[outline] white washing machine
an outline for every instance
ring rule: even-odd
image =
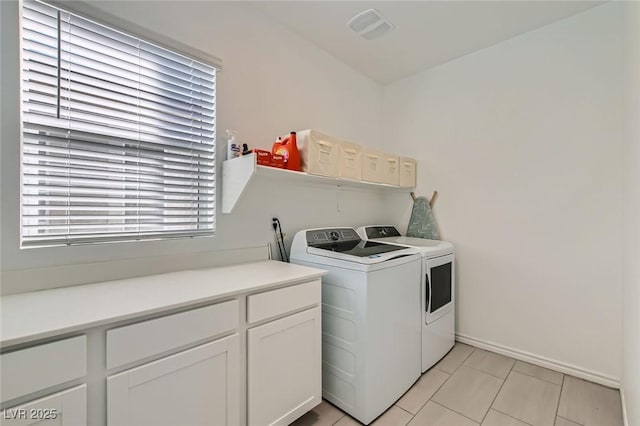
[[[453,246],[450,242],[402,236],[394,226],[365,226],[358,228],[357,232],[363,239],[414,248],[418,250],[422,257],[422,268],[420,280],[421,292],[421,297],[422,373],[434,365],[448,353],[455,343],[455,252]]]
[[[322,321],[323,397],[364,424],[369,424],[403,395],[421,375],[420,285],[421,257],[415,249],[375,242],[362,241],[353,228],[332,228],[299,231],[293,239],[290,262],[328,270],[328,274],[322,277]]]

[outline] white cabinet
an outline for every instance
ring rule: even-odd
[[[0,356],[0,363],[2,370],[0,396],[3,403],[19,398],[28,399],[31,394],[83,378],[87,374],[86,349],[87,338],[83,335],[5,353]],[[0,414],[0,424],[8,426],[42,425],[51,426],[84,426],[87,422],[87,407],[86,384],[71,389],[46,396],[21,405],[5,409]]]
[[[252,426],[275,425],[287,425],[300,416],[321,402],[321,308],[317,306],[305,311],[252,328],[248,330],[248,424]]]
[[[84,377],[87,372],[87,339],[85,335],[38,345],[15,351],[11,351],[0,355],[0,364],[2,368],[2,375],[0,379],[0,400],[4,403],[13,399],[26,396],[32,393]]]
[[[322,270],[270,261],[225,268],[171,274],[161,278],[145,278],[52,290],[51,302],[47,301],[45,292],[2,299],[2,327],[0,363],[0,426],[39,425],[182,426],[256,426],[273,422],[290,423],[321,401],[320,311]],[[252,405],[248,405],[249,392],[247,340],[251,340]],[[59,323],[60,299],[62,291],[70,317]],[[76,312],[72,307],[84,302],[89,308]],[[39,316],[33,316],[33,306],[38,307]],[[49,312],[45,306],[56,306]]]
[[[247,321],[251,324],[272,320],[247,330],[248,363],[247,382],[248,424],[252,426],[279,425],[287,425],[321,402],[322,385],[321,378],[321,280],[314,280],[309,282],[251,295],[247,297]]]
[[[0,415],[0,424],[4,426],[25,426],[30,425],[53,426],[86,426],[87,422],[87,406],[86,385],[82,385],[62,392],[56,393],[40,399],[15,407],[5,409]]]
[[[112,426],[133,426],[146,425],[163,426],[188,425],[192,426],[207,425],[235,425],[239,424],[240,402],[240,354],[238,333],[231,336],[178,353],[107,378],[107,425]]]

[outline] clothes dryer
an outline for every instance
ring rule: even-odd
[[[450,242],[402,236],[394,226],[362,226],[357,231],[362,239],[374,242],[379,242],[417,249],[422,257],[422,264],[420,280],[421,296],[421,372],[426,371],[444,357],[455,344],[455,252],[454,247]]]

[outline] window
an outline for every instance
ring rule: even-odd
[[[38,1],[24,1],[22,8],[22,247],[210,235],[215,231],[215,90],[216,68],[205,63],[71,13]]]

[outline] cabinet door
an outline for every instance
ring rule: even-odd
[[[248,423],[252,426],[277,425],[287,425],[300,416],[321,402],[321,311],[319,306],[248,330]]]
[[[23,405],[3,410],[0,416],[0,424],[3,426],[24,426],[31,425],[54,426],[86,426],[87,422],[87,410],[86,385],[82,385],[77,387],[45,397]]]
[[[239,421],[239,334],[234,335],[170,356],[107,378],[107,422],[109,426],[135,426],[144,425],[165,426],[188,425],[192,426],[209,425],[236,425]]]

